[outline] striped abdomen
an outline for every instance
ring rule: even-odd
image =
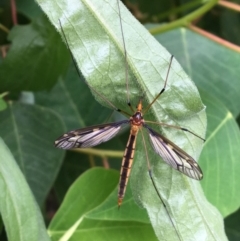
[[[136,141],[136,137],[138,130],[131,129],[131,130],[127,145],[125,149],[124,156],[123,155],[121,170],[119,183],[118,198],[118,206],[120,207],[125,194],[126,188],[131,170],[133,160],[135,149]]]

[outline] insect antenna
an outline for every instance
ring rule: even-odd
[[[87,86],[101,98],[110,106],[116,111],[120,112],[128,116],[132,116],[129,113],[118,108],[112,103],[104,96],[99,92],[87,83],[82,73],[79,69],[77,65],[77,63],[75,59],[68,43],[67,38],[63,29],[60,18],[59,21],[59,22],[62,34],[66,44],[71,56],[73,62],[78,74],[81,79],[84,79],[85,84],[87,84]]]

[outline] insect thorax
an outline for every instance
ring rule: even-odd
[[[143,123],[143,117],[141,112],[139,111],[137,111],[130,119],[132,125],[134,125],[141,126]]]

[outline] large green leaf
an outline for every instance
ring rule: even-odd
[[[148,220],[145,210],[139,208],[133,201],[129,192],[127,192],[125,202],[119,211],[117,207],[117,191],[116,186],[118,182],[119,176],[118,172],[111,170],[105,170],[101,168],[94,168],[84,174],[72,185],[63,202],[62,205],[50,224],[48,231],[53,241],[62,239],[62,241],[71,240],[102,240],[106,241],[111,240],[156,240],[153,230]]]
[[[240,170],[239,159],[239,149],[240,135],[239,128],[235,122],[234,117],[240,113],[239,96],[240,87],[237,75],[239,71],[237,66],[240,60],[239,54],[200,35],[185,29],[178,29],[155,37],[166,46],[182,64],[188,73],[192,75],[193,79],[200,88],[201,96],[207,107],[208,122],[207,135],[207,140],[205,144],[200,163],[205,174],[202,183],[203,188],[208,200],[218,208],[224,216],[228,215],[234,211],[239,207],[239,195],[237,195],[239,188],[238,174]],[[196,43],[200,46],[202,47],[197,49]],[[230,95],[225,93],[232,93]]]
[[[70,0],[54,2],[43,0],[38,0],[39,3],[57,29],[60,31],[59,18],[77,63],[89,84],[115,105],[129,112],[129,110],[124,104],[126,98],[124,53],[116,1],[106,1],[94,0],[74,2]],[[223,230],[222,218],[219,213],[206,201],[199,183],[190,179],[175,171],[160,160],[148,144],[149,156],[153,170],[154,179],[181,236],[183,240],[226,240]],[[129,12],[122,8],[124,34],[128,55],[129,77],[129,87],[132,103],[135,105],[140,96],[145,95],[144,106],[152,100],[161,89],[168,69],[170,56],[144,28],[133,18]],[[205,110],[195,86],[186,75],[178,63],[174,60],[172,64],[166,91],[154,105],[146,116],[146,119],[161,121],[182,126],[189,128],[201,136],[205,135],[206,121]],[[144,147],[139,137],[131,181],[135,199],[147,209],[150,219],[158,239],[176,240],[176,234],[163,207],[154,190],[148,175]],[[195,158],[198,159],[202,146],[202,141],[191,135],[166,128],[161,130],[164,134]],[[96,98],[104,104],[108,105],[104,100],[95,94]]]
[[[62,123],[54,112],[46,108],[34,105],[30,105],[18,103],[10,103],[8,107],[5,111],[0,112],[0,134],[1,136],[9,147],[27,180],[33,192],[38,203],[42,204],[46,197],[59,170],[63,156],[63,152],[54,148],[53,144],[55,139],[64,129]]]
[[[83,79],[79,79],[75,66],[71,65],[68,70],[67,74],[64,78],[60,78],[56,85],[52,89],[51,91],[45,91],[39,92],[35,94],[35,100],[38,105],[44,106],[51,109],[59,115],[66,126],[66,130],[70,130],[79,128],[83,127],[87,125],[92,125],[97,123],[101,123],[106,120],[109,115],[111,111],[109,109],[105,108],[95,101],[92,101],[92,95],[89,89]],[[60,136],[62,133],[59,133]]]
[[[239,161],[240,151],[239,147],[240,145],[240,132],[236,122],[232,115],[220,101],[206,93],[202,95],[207,108],[208,119],[207,138],[200,160],[200,164],[204,171],[205,177],[201,183],[208,200],[219,209],[224,217],[237,210],[240,205],[240,196],[239,192],[240,186],[240,165]]]
[[[69,188],[76,179],[85,171],[91,167],[90,163],[89,158],[87,155],[81,154],[74,152],[67,152],[63,163],[56,180],[54,184],[54,191],[59,201],[63,200]]]
[[[35,200],[27,183],[11,153],[1,138],[0,139],[0,185],[1,189],[0,196],[0,208],[1,216],[3,220],[9,241],[50,241],[50,240],[47,234],[42,216],[38,206],[35,201]]]
[[[234,117],[238,116],[240,112],[240,108],[239,95],[240,91],[239,76],[239,69],[240,57],[239,53],[200,35],[184,28],[180,28],[160,35],[156,35],[157,40],[163,44],[176,58],[181,64],[187,73],[191,77],[198,87],[206,92],[208,92],[216,98],[222,101],[225,106],[230,110]]]
[[[41,16],[31,23],[31,24],[23,26],[17,26],[13,28],[9,35],[9,40],[13,42],[6,58],[4,58],[0,64],[0,76],[5,76],[1,79],[0,92],[9,91],[34,90],[50,89],[56,82],[60,74],[64,73],[69,62],[69,57],[59,35],[58,35],[45,16]]]

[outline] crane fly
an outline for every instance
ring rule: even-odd
[[[143,126],[148,132],[150,141],[155,152],[162,157],[164,161],[175,169],[181,172],[189,177],[197,180],[201,180],[203,176],[201,169],[197,163],[193,158],[180,148],[161,134],[157,132],[147,125],[143,117],[144,112],[143,111],[142,100],[140,99],[135,112],[128,120],[124,120],[117,122],[102,124],[74,130],[64,134],[55,141],[55,147],[63,149],[84,148],[96,146],[111,139],[118,134],[121,129],[126,125],[130,125],[130,133],[123,157],[120,175],[118,198],[118,206],[120,206],[124,197],[125,192],[133,161],[136,143],[136,136]],[[191,133],[197,136],[197,135],[184,128],[176,127],[177,128]],[[163,88],[158,95],[158,97],[164,92],[165,88]],[[155,98],[153,102],[148,105],[147,110],[154,102],[157,98]],[[118,110],[119,112],[123,112],[122,110]]]
[[[201,169],[194,159],[184,151],[172,142],[146,124],[148,121],[144,120],[143,116],[155,101],[164,92],[167,81],[167,77],[166,79],[164,87],[155,98],[148,106],[143,113],[142,99],[140,99],[135,112],[131,115],[124,111],[118,109],[118,111],[131,116],[128,120],[97,125],[79,129],[71,131],[58,138],[55,142],[55,146],[62,149],[85,148],[96,146],[111,139],[118,134],[121,129],[126,125],[130,125],[130,133],[123,157],[122,162],[120,176],[118,196],[118,206],[120,207],[123,199],[131,170],[136,144],[136,138],[139,132],[142,128],[146,129],[149,135],[150,142],[155,152],[162,157],[164,161],[175,169],[181,172],[189,177],[197,180],[201,180],[203,176]],[[191,133],[202,139],[202,138],[190,131],[184,128],[173,126],[172,127],[186,131]],[[168,70],[169,72],[172,60],[172,56]]]
[[[106,97],[102,95],[96,90],[90,86],[88,87],[106,102],[117,111],[129,117],[129,119],[109,123],[101,124],[74,130],[68,132],[59,137],[55,142],[55,147],[63,149],[86,148],[96,146],[111,139],[117,135],[124,126],[130,126],[130,133],[122,160],[120,175],[118,194],[118,208],[122,204],[130,174],[135,152],[137,134],[141,132],[146,152],[146,146],[142,130],[145,129],[148,134],[150,142],[154,151],[169,165],[178,171],[193,179],[200,180],[204,177],[200,167],[194,159],[183,150],[171,141],[150,127],[147,123],[155,123],[150,121],[146,121],[143,117],[154,103],[165,91],[171,66],[173,60],[173,56],[171,56],[168,69],[163,87],[157,95],[143,112],[142,97],[139,101],[135,111],[133,108],[129,100],[128,81],[128,74],[127,55],[121,19],[121,14],[118,0],[117,1],[120,20],[120,25],[124,49],[125,59],[126,80],[128,105],[130,108],[133,114],[131,114],[115,107]],[[155,189],[165,208],[166,207],[156,186],[153,179],[147,153],[146,156],[149,174]],[[205,141],[204,139],[187,129],[177,126],[169,125],[165,123],[156,123],[157,124],[177,129],[183,131],[188,132]],[[67,39],[63,30],[60,20],[59,20],[62,32],[75,65],[77,65],[68,44]],[[167,210],[167,212],[169,217],[177,233],[177,230]],[[80,71],[77,67],[78,74],[81,75]],[[179,233],[178,236],[180,240]]]

